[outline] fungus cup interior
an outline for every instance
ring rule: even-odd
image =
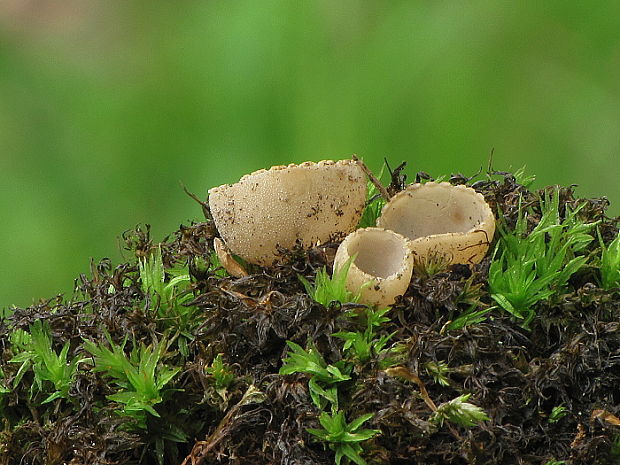
[[[451,233],[465,233],[477,228],[491,212],[482,198],[474,191],[468,188],[446,184],[427,183],[422,185],[413,185],[396,196],[386,205],[380,219],[381,226],[399,233],[411,240],[426,236]]]
[[[401,271],[408,252],[406,245],[401,238],[394,234],[386,234],[386,231],[382,231],[377,229],[369,229],[360,234],[353,236],[348,245],[347,249],[349,256],[356,256],[354,263],[360,270],[369,275],[385,279]]]

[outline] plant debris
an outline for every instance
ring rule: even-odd
[[[366,464],[571,464],[605,465],[620,462],[620,290],[618,286],[618,218],[606,217],[607,199],[576,199],[572,186],[529,190],[532,179],[522,173],[490,172],[485,177],[454,174],[446,181],[470,186],[483,195],[495,213],[502,232],[481,264],[418,263],[407,292],[388,309],[366,308],[346,293],[338,292],[330,277],[338,240],[307,249],[280,250],[282,260],[270,268],[238,262],[229,254],[217,253],[218,234],[206,203],[187,192],[201,205],[206,221],[185,225],[158,244],[151,239],[147,225],[122,234],[128,261],[115,266],[106,258],[76,279],[74,295],[53,297],[26,308],[11,308],[0,311],[0,465],[121,464],[125,465],[274,464],[291,465]],[[544,280],[538,296],[517,307],[502,280],[507,272],[505,242],[524,240],[533,232],[540,250],[561,249],[563,263],[578,263],[555,280],[545,276],[567,269],[558,262],[529,263]],[[405,188],[404,162],[391,172],[388,197]],[[376,184],[369,189],[370,223],[376,219]],[[579,231],[578,247],[569,247],[572,231]],[[434,180],[425,172],[415,174],[416,181]],[[492,290],[489,284],[489,270],[494,270]],[[221,265],[218,257],[234,261]]]

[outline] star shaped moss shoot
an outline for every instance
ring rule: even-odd
[[[288,357],[283,360],[283,365],[279,371],[279,375],[286,375],[296,373],[310,374],[310,378],[308,383],[310,395],[314,404],[321,409],[325,408],[328,402],[332,404],[332,411],[338,410],[338,397],[337,384],[350,379],[351,366],[345,364],[342,360],[333,365],[327,364],[322,356],[314,345],[310,343],[307,351],[300,346],[290,341],[286,342],[291,351]]]
[[[471,403],[467,402],[472,394],[465,394],[439,405],[430,420],[442,427],[445,420],[465,427],[472,427],[483,421],[489,420],[489,418],[481,408]]]
[[[380,433],[380,430],[370,429],[359,429],[366,421],[372,418],[373,414],[366,414],[359,417],[350,423],[347,423],[343,412],[336,412],[331,415],[323,411],[318,419],[323,429],[308,428],[307,431],[320,439],[328,443],[330,448],[335,452],[335,461],[336,465],[340,465],[343,457],[346,457],[358,465],[365,465],[367,462],[359,455],[364,451],[360,442],[367,440]]]
[[[51,333],[48,323],[37,320],[29,327],[30,333],[18,329],[11,337],[11,344],[16,354],[9,362],[21,364],[13,382],[14,389],[20,383],[25,373],[32,367],[34,375],[34,381],[31,386],[30,395],[31,399],[39,392],[49,392],[49,384],[53,385],[53,392],[40,403],[45,404],[60,398],[69,400],[69,391],[78,370],[78,365],[87,359],[76,357],[69,360],[68,355],[70,346],[69,341],[65,343],[59,354],[53,349]],[[4,391],[9,392],[8,388],[2,389],[0,385],[0,394]]]
[[[119,414],[133,419],[137,428],[142,429],[147,429],[147,413],[159,418],[159,414],[153,406],[162,402],[167,391],[165,387],[180,371],[180,367],[170,367],[161,363],[161,359],[167,348],[167,341],[163,340],[157,344],[146,345],[133,343],[129,358],[125,351],[126,338],[121,345],[114,344],[110,336],[106,334],[110,348],[85,339],[84,347],[93,357],[94,361],[93,372],[100,372],[112,380],[119,390],[115,393],[107,396],[108,400],[118,403],[122,408]]]
[[[234,380],[235,376],[231,369],[222,359],[222,353],[219,353],[213,360],[211,366],[205,368],[205,371],[211,376],[214,381],[215,392],[225,401],[227,401],[228,395],[228,388]]]
[[[309,282],[304,276],[298,275],[299,280],[301,281],[310,297],[317,302],[327,307],[332,302],[336,301],[342,303],[354,303],[359,301],[360,297],[360,291],[356,294],[347,290],[346,285],[347,275],[352,263],[356,257],[352,256],[344,263],[342,267],[335,269],[333,275],[330,277],[325,267],[317,272],[314,285]]]
[[[182,265],[166,269],[164,268],[161,245],[152,249],[147,257],[140,258],[138,265],[142,291],[147,299],[150,311],[159,318],[169,332],[174,333],[172,339],[176,340],[180,352],[187,358],[188,354],[188,345],[193,338],[196,330],[202,322],[201,312],[197,306],[188,304],[193,300],[192,281],[188,269]],[[219,264],[212,262],[212,268],[217,270]]]

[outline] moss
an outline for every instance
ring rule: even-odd
[[[523,227],[523,236],[536,229],[545,211],[545,193],[555,193],[559,223],[572,216],[584,223],[597,223],[598,235],[577,252],[586,261],[551,292],[527,307],[533,312],[526,328],[515,316],[500,310],[489,291],[488,276],[492,255],[476,266],[455,265],[414,276],[405,295],[377,319],[360,304],[335,300],[319,303],[308,295],[302,281],[315,282],[317,274],[330,269],[337,242],[310,249],[282,250],[282,263],[268,268],[250,266],[248,277],[234,278],[222,273],[213,258],[213,239],[217,236],[206,203],[200,201],[206,220],[181,227],[158,245],[153,242],[146,226],[125,234],[125,243],[133,258],[115,266],[107,260],[92,265],[90,274],[79,276],[71,297],[58,296],[29,307],[5,311],[0,320],[0,464],[120,463],[127,464],[265,464],[270,463],[331,464],[340,452],[343,464],[353,456],[358,463],[495,464],[529,463],[612,464],[618,441],[620,366],[620,289],[601,284],[601,255],[618,236],[618,218],[607,218],[605,199],[576,199],[570,186],[532,191],[509,173],[490,173],[481,179],[456,175],[446,178],[454,184],[468,184],[483,194],[498,216],[504,232]],[[51,352],[77,362],[60,397],[54,383],[12,361],[24,351],[15,341],[44,322]],[[137,391],[120,371],[115,378],[105,375],[112,370],[90,356],[96,347],[114,347],[136,378],[149,355],[148,375],[158,373],[152,399],[144,405],[127,402],[122,393]],[[347,372],[337,383],[312,382],[312,371],[282,369],[292,348],[311,347],[324,370],[334,366]],[[343,424],[354,435],[357,418],[367,434],[351,437],[351,450],[321,433],[328,417],[352,420]],[[337,389],[337,408],[314,391],[308,386]],[[392,173],[391,195],[404,186],[403,165]],[[145,283],[148,262],[157,265],[152,270],[152,284]],[[360,357],[358,339],[371,348]],[[471,413],[459,424],[458,409]],[[449,405],[451,414],[437,418]],[[157,349],[152,358],[145,348]]]

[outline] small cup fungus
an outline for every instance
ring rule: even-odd
[[[356,227],[364,208],[366,197],[366,181],[363,169],[353,160],[307,162],[297,165],[275,166],[268,170],[260,170],[242,177],[238,183],[213,188],[209,190],[209,206],[218,231],[230,251],[251,263],[262,265],[271,265],[278,260],[278,247],[292,249],[298,241],[304,248],[329,240],[342,238]]]
[[[396,232],[380,228],[370,228],[357,229],[345,238],[337,250],[334,262],[334,270],[340,269],[350,258],[354,257],[347,274],[346,283],[347,290],[356,294],[361,291],[360,302],[369,305],[377,305],[381,307],[392,305],[396,297],[405,293],[411,279],[413,268],[413,259],[405,238]]]
[[[491,210],[484,197],[473,189],[462,185],[454,186],[446,182],[428,182],[424,184],[412,184],[397,194],[385,205],[377,222],[378,226],[400,233],[408,239],[414,260],[423,261],[434,255],[444,257],[448,264],[478,264],[484,257],[493,238],[495,227],[495,219]]]

